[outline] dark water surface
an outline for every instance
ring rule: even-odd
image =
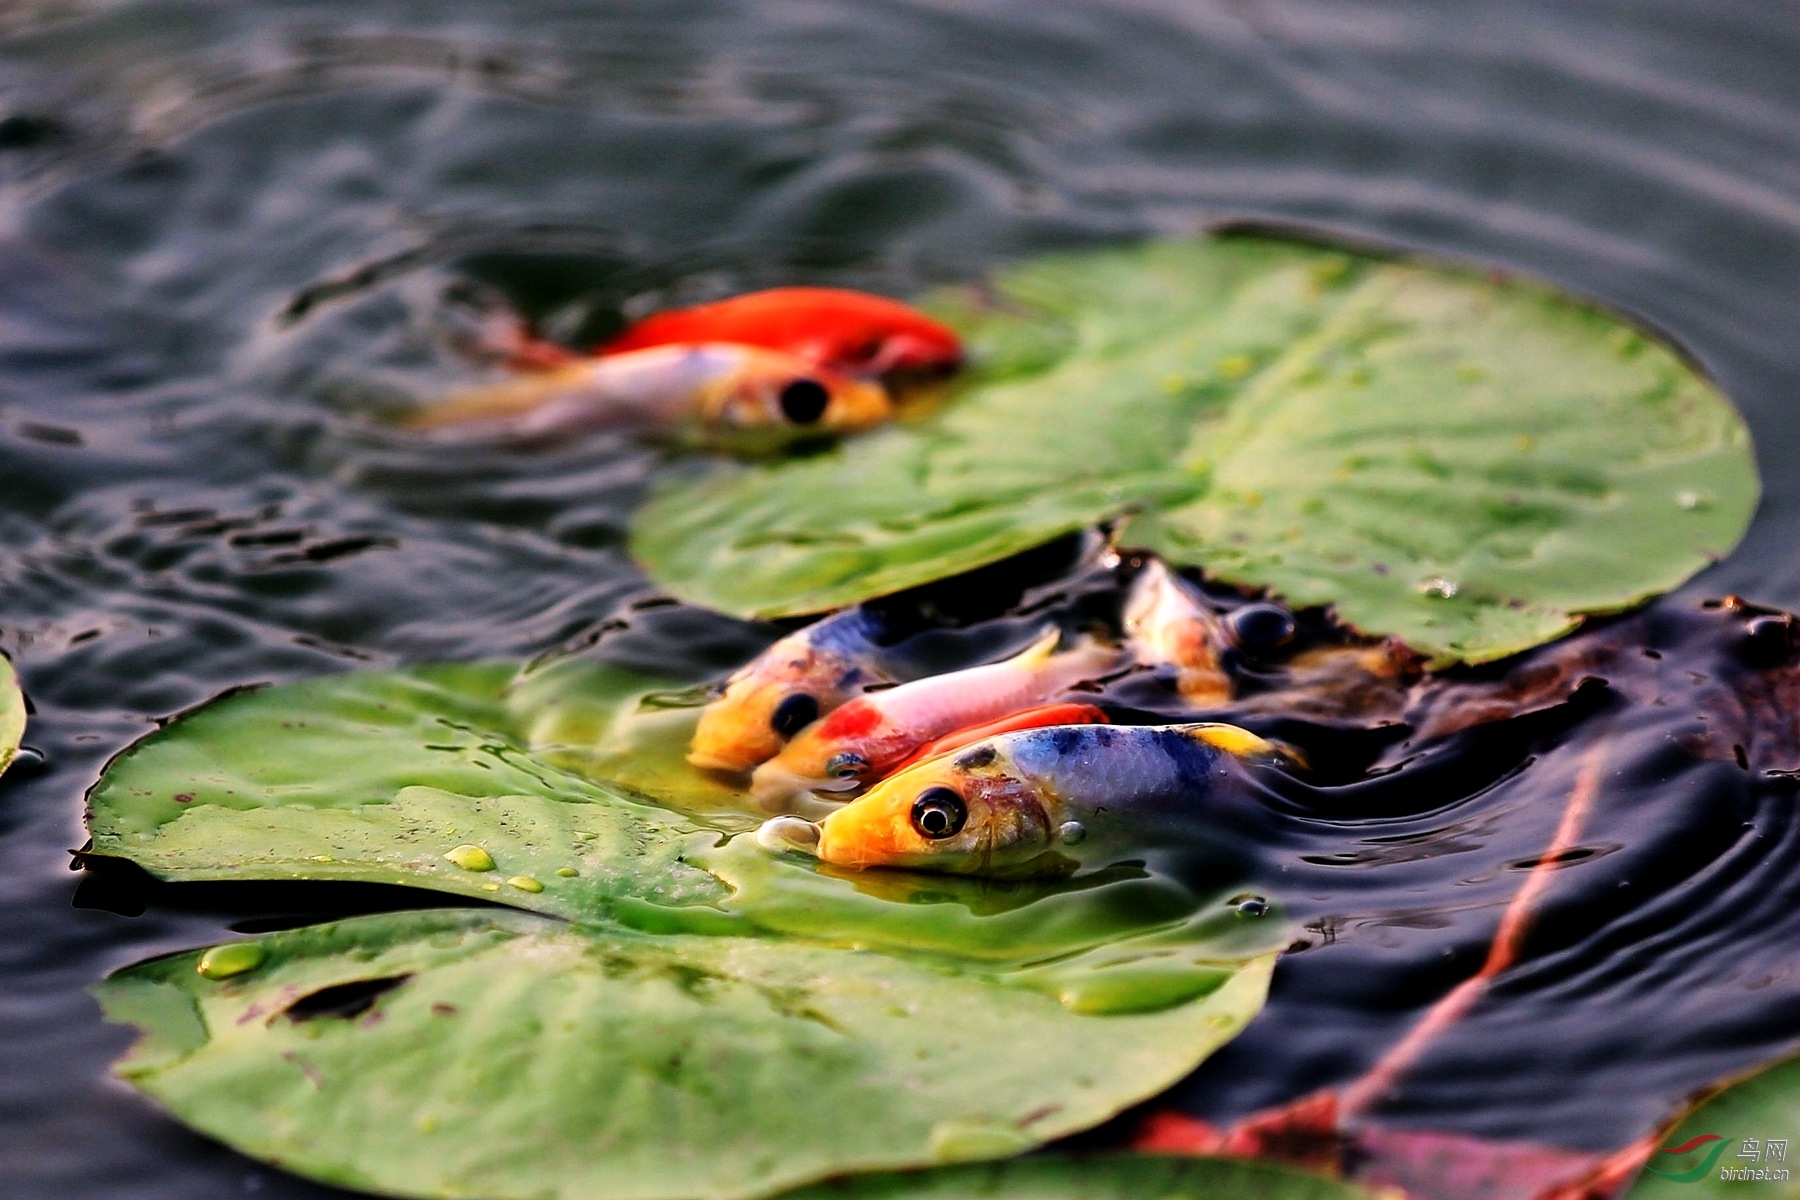
[[[25,757],[0,785],[0,1193],[41,1198],[331,1195],[192,1136],[103,1075],[128,1034],[101,1024],[85,985],[137,958],[205,943],[296,901],[207,890],[162,895],[138,918],[74,906],[82,795],[108,757],[168,715],[233,686],[399,662],[531,655],[580,637],[649,592],[621,552],[623,522],[652,458],[604,443],[539,456],[421,447],[373,431],[361,416],[401,395],[441,393],[468,368],[446,345],[471,297],[504,293],[554,336],[584,341],[647,307],[774,283],[817,281],[905,294],[1053,247],[1184,230],[1221,215],[1295,219],[1530,271],[1640,315],[1686,344],[1749,417],[1768,493],[1746,544],[1665,607],[1729,592],[1800,610],[1800,11],[1793,3],[1357,3],[1323,0],[1072,3],[769,3],[15,2],[0,9],[0,646],[17,662],[35,710]],[[1792,809],[1719,770],[1636,759],[1598,827],[1583,905],[1550,908],[1564,928],[1380,1114],[1413,1125],[1598,1148],[1638,1135],[1683,1091],[1765,1057],[1800,1034],[1800,904],[1778,884],[1800,878]],[[1371,844],[1345,831],[1347,865],[1316,864],[1294,906],[1320,926],[1314,947],[1283,964],[1268,1013],[1179,1093],[1193,1111],[1224,1118],[1355,1077],[1427,1005],[1478,965],[1495,918],[1492,888],[1458,889],[1547,842],[1555,814],[1508,826],[1512,847],[1472,812]],[[735,663],[767,634],[692,610],[661,609],[628,635],[631,650],[697,671]]]

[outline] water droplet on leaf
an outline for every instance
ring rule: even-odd
[[[224,979],[253,970],[265,961],[267,953],[263,945],[257,942],[237,942],[210,948],[202,954],[196,965],[196,972],[209,979]]]
[[[481,872],[493,870],[496,864],[488,851],[481,846],[466,844],[455,848],[445,853],[443,858],[458,867],[468,871]]]

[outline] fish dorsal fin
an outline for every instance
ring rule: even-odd
[[[1177,727],[1183,735],[1213,747],[1243,761],[1264,765],[1305,766],[1304,758],[1292,749],[1267,740],[1243,728],[1229,724],[1207,722]]]
[[[1026,667],[1035,667],[1047,661],[1055,652],[1061,640],[1061,632],[1056,626],[1050,626],[1031,645],[1006,661],[1011,665]]]

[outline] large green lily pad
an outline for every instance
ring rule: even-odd
[[[12,663],[4,655],[0,655],[0,772],[4,772],[14,758],[21,743],[26,721],[26,707]]]
[[[872,1175],[795,1192],[782,1200],[1118,1200],[1129,1197],[1183,1200],[1375,1200],[1376,1193],[1350,1184],[1270,1164],[1221,1158],[1120,1154],[1080,1158],[1038,1157],[917,1172]]]
[[[1762,1070],[1727,1087],[1695,1106],[1663,1140],[1663,1146],[1676,1149],[1693,1144],[1691,1149],[1678,1152],[1652,1150],[1646,1169],[1628,1193],[1628,1200],[1704,1200],[1728,1197],[1800,1197],[1800,1177],[1789,1152],[1800,1155],[1800,1074],[1800,1058],[1791,1058]],[[1779,1148],[1768,1145],[1771,1140],[1780,1141]]]
[[[579,660],[529,672],[498,663],[351,674],[228,696],[154,733],[115,762],[90,798],[93,854],[126,856],[166,879],[350,879],[421,886],[532,910],[402,913],[298,930],[132,967],[100,988],[109,1015],[146,1031],[121,1073],[189,1124],[251,1154],[336,1183],[403,1195],[720,1197],[757,1195],[832,1174],[1007,1155],[1100,1121],[1170,1085],[1231,1037],[1261,1007],[1282,923],[1133,868],[1072,883],[949,880],[889,871],[831,876],[809,860],[771,856],[730,831],[750,824],[680,763],[682,710],[665,707],[672,682]],[[608,779],[612,767],[637,771],[638,786]]]
[[[722,831],[534,755],[505,694],[516,664],[472,664],[341,675],[228,696],[152,735],[116,759],[89,798],[90,854],[125,857],[168,880],[318,879],[403,884],[505,903],[571,919],[599,919],[621,898],[675,906],[716,901],[727,891],[711,874],[682,861],[689,852],[718,842]],[[445,856],[465,846],[479,847],[493,866],[470,870]]]
[[[401,1195],[511,1197],[729,1197],[759,1195],[830,1174],[1008,1155],[1094,1124],[1169,1085],[1240,1029],[1262,1004],[1272,954],[1225,974],[1204,997],[1153,1012],[1088,1017],[1036,989],[1008,986],[996,974],[940,957],[908,958],[768,938],[651,935],[498,912],[408,912],[312,927],[130,967],[98,988],[109,1016],[144,1030],[120,1074],[193,1126],[250,1154],[334,1183]]]
[[[712,463],[669,477],[633,521],[632,551],[661,585],[693,601],[739,614],[768,616],[815,612],[958,573],[1088,525],[1136,512],[1123,538],[1241,585],[1270,588],[1297,605],[1333,604],[1344,621],[1371,634],[1396,635],[1441,662],[1492,660],[1562,634],[1584,614],[1616,610],[1673,587],[1736,545],[1756,504],[1758,484],[1745,426],[1726,400],[1677,354],[1616,317],[1528,281],[1281,240],[1236,235],[1052,257],[1005,272],[987,295],[943,294],[933,304],[966,332],[980,369],[944,412],[801,460],[775,464]]]

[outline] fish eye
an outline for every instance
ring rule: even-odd
[[[937,840],[955,836],[963,827],[968,817],[963,798],[951,788],[939,786],[928,789],[919,795],[911,808],[911,822],[916,831],[928,839]]]
[[[794,693],[785,697],[775,706],[770,719],[770,726],[775,733],[785,739],[790,738],[815,721],[820,713],[820,704],[814,696],[806,693]]]
[[[816,380],[809,378],[800,378],[788,383],[781,389],[778,399],[781,410],[787,419],[797,425],[809,425],[817,422],[825,413],[829,398],[826,388]]]
[[[1291,641],[1296,634],[1295,618],[1285,609],[1275,604],[1257,603],[1243,606],[1230,612],[1226,619],[1233,641],[1239,646],[1250,652],[1276,649]]]
[[[826,775],[832,779],[844,779],[857,777],[868,770],[869,762],[860,755],[844,753],[831,757],[826,764]]]

